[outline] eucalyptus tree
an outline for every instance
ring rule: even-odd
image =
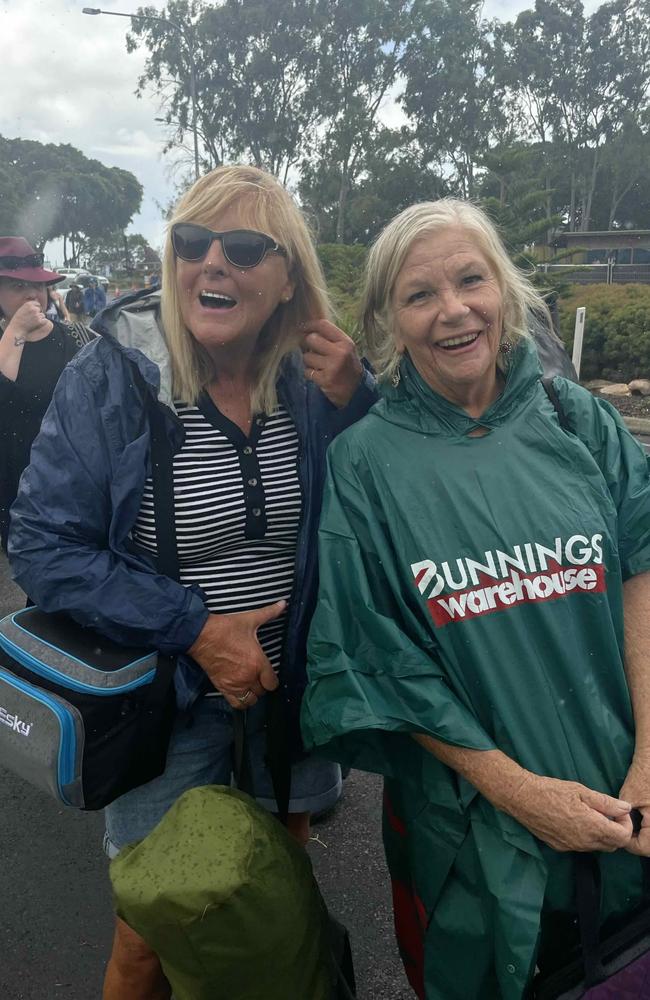
[[[150,85],[159,96],[174,135],[170,144],[182,144],[192,126],[189,59],[193,59],[196,79],[197,128],[201,141],[203,166],[207,168],[240,158],[266,169],[286,181],[290,170],[313,144],[313,128],[320,115],[318,96],[313,85],[316,63],[314,24],[315,0],[227,0],[218,6],[190,0],[172,0],[162,13],[166,19],[185,26],[182,33],[171,29],[163,21],[135,19],[127,41],[130,50],[144,43],[150,52],[139,85],[139,94]],[[140,8],[138,14],[150,16],[162,14],[156,8]]]
[[[482,17],[483,0],[417,0],[413,11],[414,29],[408,43],[402,69],[406,84],[400,102],[410,120],[424,160],[451,170],[450,180],[461,197],[472,197],[476,190],[476,172],[481,157],[506,131],[508,122],[503,109],[502,90],[494,70],[494,50],[489,24]]]
[[[0,138],[0,200],[4,231],[19,233],[41,248],[50,239],[63,237],[65,257],[75,258],[94,239],[108,233],[115,228],[124,229],[140,207],[143,189],[136,177],[128,171],[107,167],[99,161],[85,157],[82,152],[70,145],[43,144],[32,140]]]
[[[414,0],[342,0],[317,0],[315,18],[319,59],[316,86],[323,122],[313,170],[335,171],[337,176],[336,242],[344,242],[348,201],[354,183],[364,170],[366,159],[381,141],[385,130],[381,115],[400,87],[402,68],[408,42],[415,29]]]

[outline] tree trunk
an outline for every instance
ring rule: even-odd
[[[67,253],[67,234],[63,234],[63,246],[64,266],[68,267],[69,265]]]
[[[583,219],[582,231],[585,232],[589,231],[590,217],[598,170],[598,148],[595,148],[591,174],[587,195],[585,213]]]
[[[545,189],[546,193],[545,206],[546,219],[550,220],[552,213],[552,204],[550,168],[548,162],[547,157],[545,157]],[[549,248],[551,245],[553,234],[550,225],[546,232],[546,243]]]
[[[619,202],[618,187],[618,180],[615,180],[611,197],[608,224],[608,230],[612,231],[613,223]]]
[[[570,203],[569,226],[569,232],[575,232],[576,196],[576,178],[574,165],[571,168],[570,191]]]
[[[346,166],[342,165],[341,172],[341,180],[339,192],[336,232],[336,243],[344,244],[347,201],[349,190],[349,180]]]

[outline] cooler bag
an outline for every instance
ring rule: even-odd
[[[141,842],[125,849],[111,862],[110,871],[117,914],[144,939],[159,957],[176,1000],[331,1000],[338,996],[353,997],[351,990],[341,994],[331,945],[328,913],[314,878],[309,857],[273,816],[240,791],[216,785],[190,789],[175,803],[152,832]]]
[[[7,769],[54,796],[62,804],[89,810],[102,808],[127,791],[163,773],[175,710],[174,680],[175,658],[154,651],[121,646],[63,614],[46,613],[34,606],[14,612],[0,621],[0,760]],[[133,378],[144,398],[151,432],[151,459],[158,572],[179,580],[173,500],[173,456],[162,409],[134,365]]]
[[[34,607],[14,612],[0,621],[0,760],[7,769],[55,797],[62,804],[90,810],[100,808],[130,788],[162,772],[165,765],[168,736],[174,717],[173,679],[174,661],[153,651],[127,648],[105,639],[91,629],[85,629],[63,615],[47,614]]]

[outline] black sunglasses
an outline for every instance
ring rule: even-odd
[[[15,270],[27,267],[42,267],[44,262],[44,255],[41,253],[35,253],[25,256],[0,256],[0,267],[10,270]]]
[[[225,232],[216,232],[200,225],[189,223],[177,223],[172,226],[171,235],[173,248],[177,257],[188,262],[200,261],[207,253],[213,241],[217,239],[221,241],[224,256],[229,263],[238,268],[252,268],[261,263],[267,253],[272,252],[286,257],[288,252],[269,236],[255,231],[247,230],[233,230]]]

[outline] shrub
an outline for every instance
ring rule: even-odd
[[[328,287],[336,312],[336,322],[351,336],[358,340],[358,312],[364,267],[367,251],[366,247],[358,245],[323,244],[318,246],[318,254],[323,267]]]
[[[572,352],[576,308],[586,306],[586,318],[581,367],[581,379],[603,378],[627,382],[636,377],[650,377],[650,286],[637,284],[615,285],[572,286],[569,292],[562,295],[558,301],[561,334],[568,351]]]

